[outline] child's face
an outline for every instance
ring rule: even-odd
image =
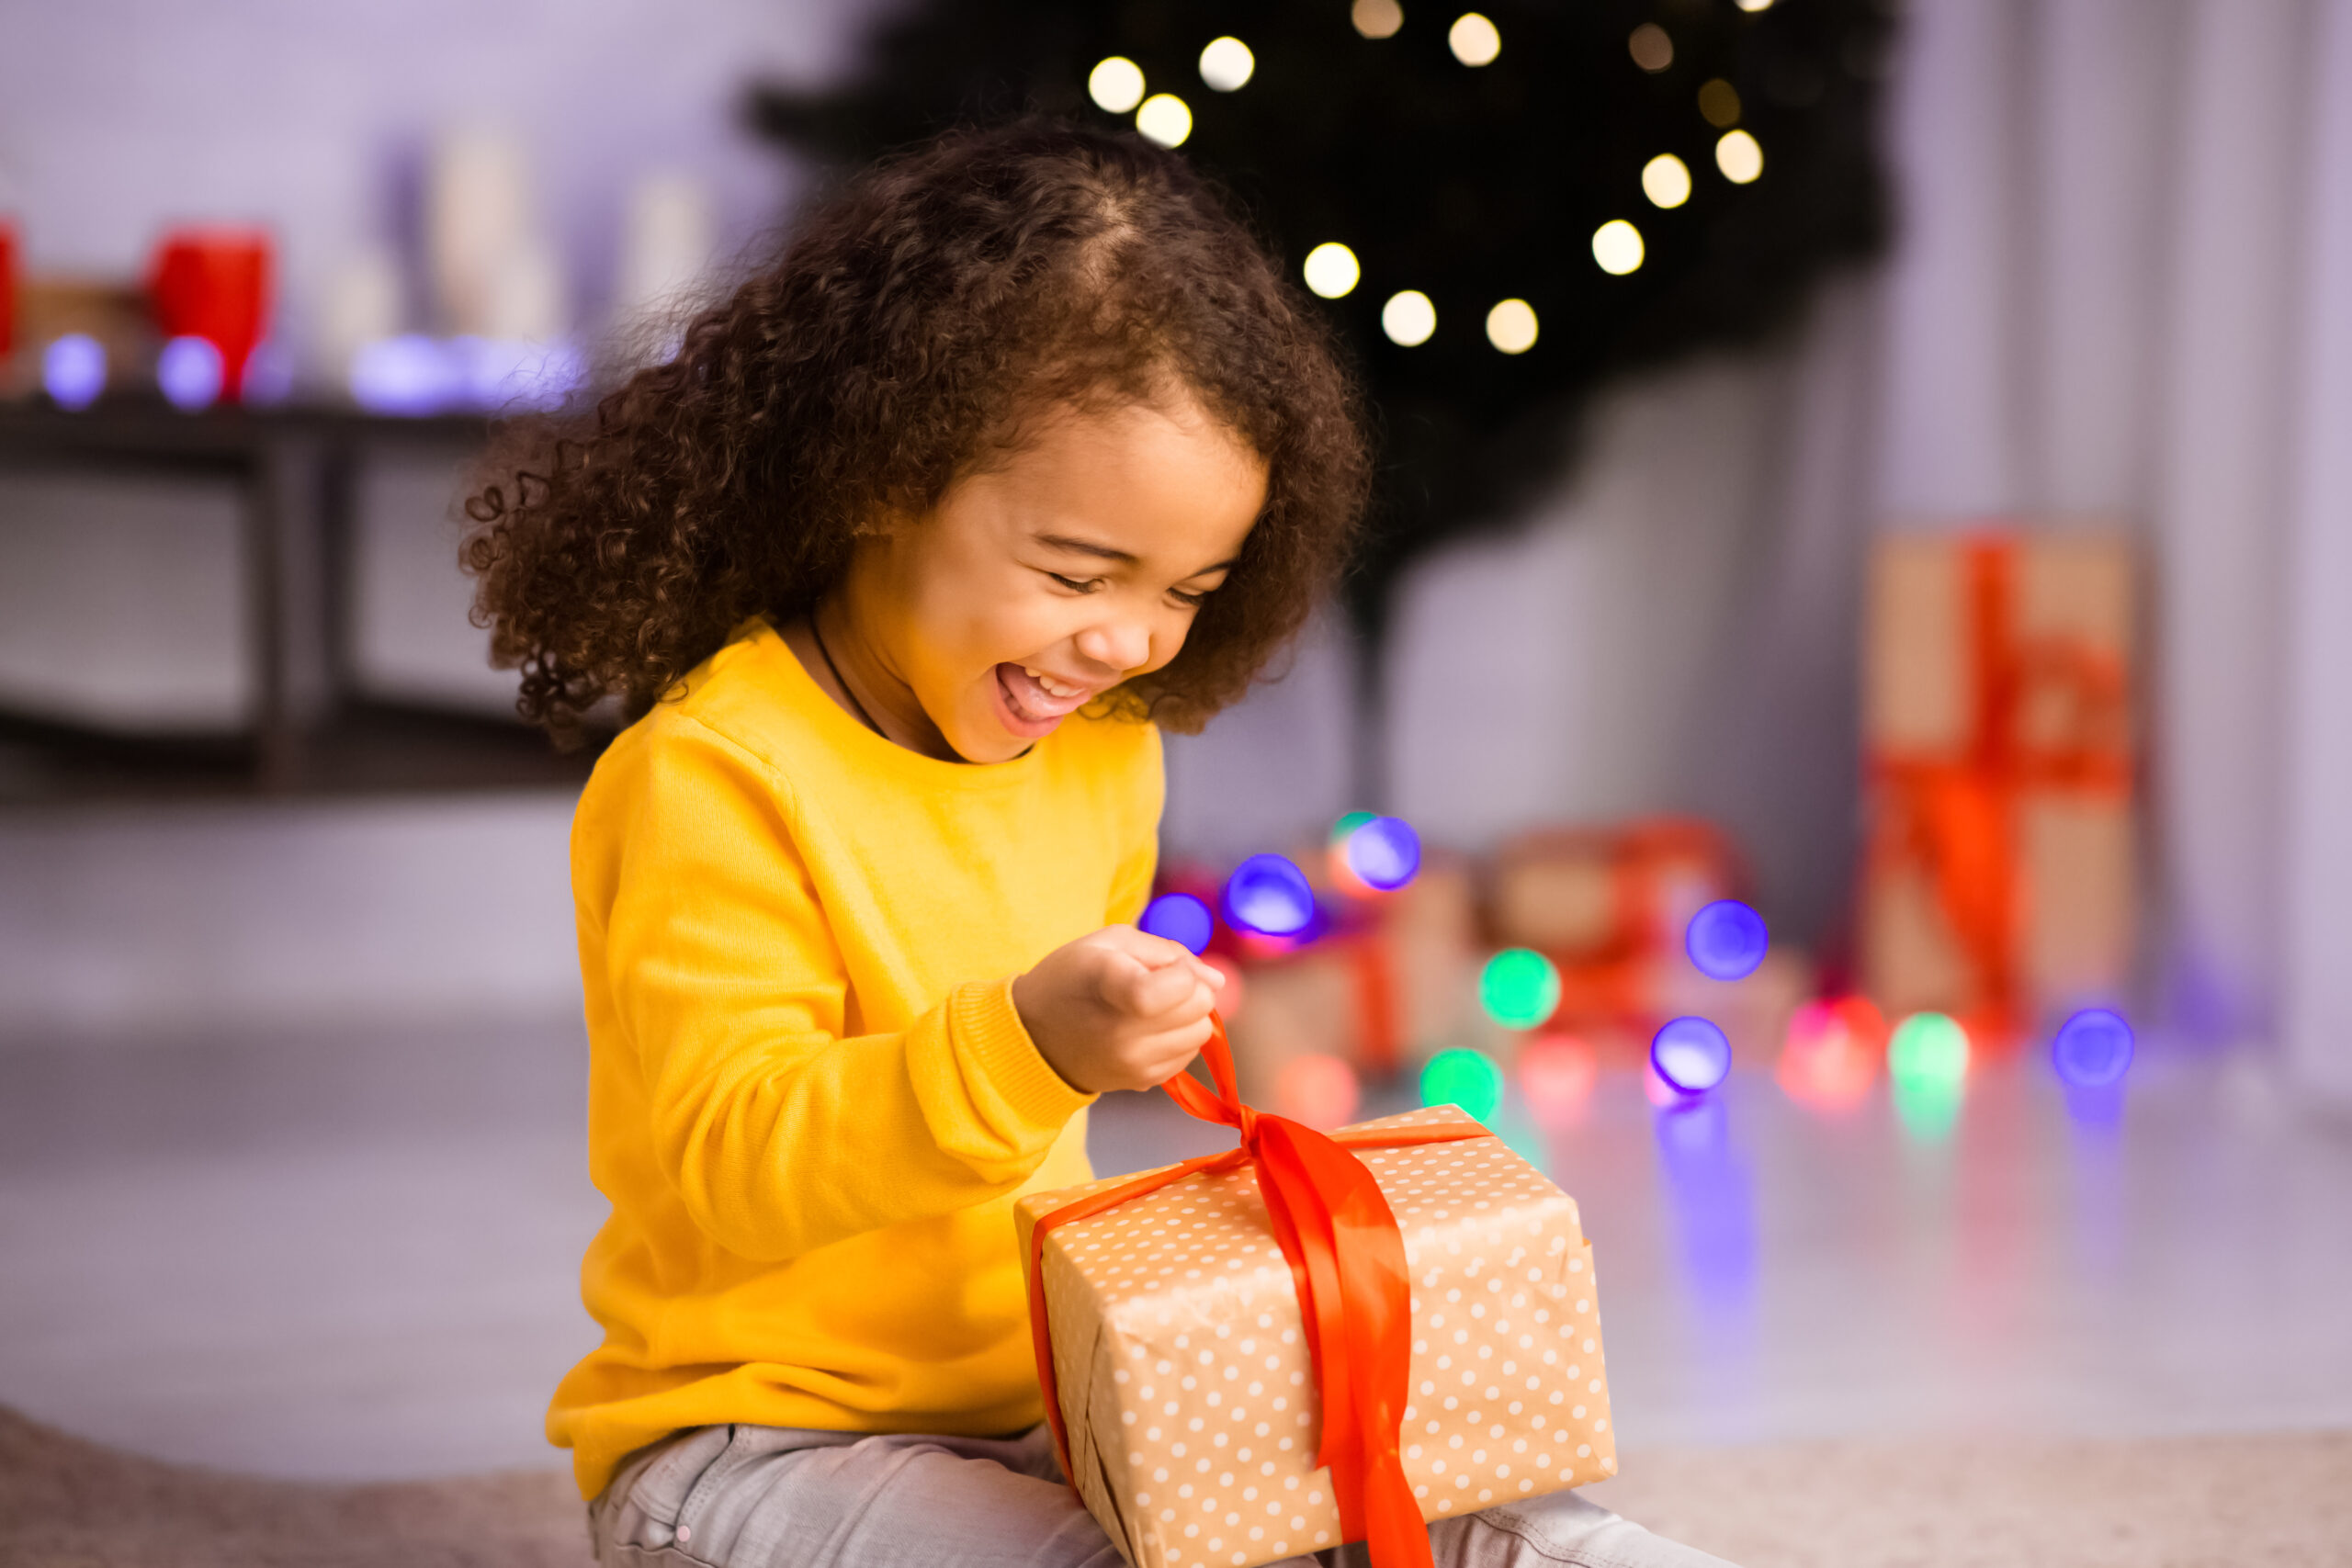
[[[931,517],[863,547],[850,572],[847,598],[863,652],[881,665],[887,699],[908,727],[943,742],[940,751],[981,763],[1014,758],[1088,702],[1125,680],[1166,665],[1180,651],[1202,600],[1221,584],[1266,500],[1267,465],[1235,434],[1188,399],[1167,406],[1132,405],[1057,415],[1014,455],[953,485]]]

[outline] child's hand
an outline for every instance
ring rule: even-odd
[[[1123,925],[1107,927],[1062,946],[1012,983],[1015,1008],[1035,1043],[1061,1077],[1081,1092],[1150,1089],[1182,1070],[1210,1036],[1209,1016],[1223,976],[1176,942]]]

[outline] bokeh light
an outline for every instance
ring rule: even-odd
[[[1488,312],[1486,326],[1487,333],[1493,346],[1505,354],[1519,355],[1532,347],[1538,337],[1538,323],[1535,311],[1528,300],[1513,298],[1498,302]]]
[[[1484,1053],[1472,1048],[1453,1048],[1439,1053],[1425,1065],[1419,1082],[1423,1105],[1454,1104],[1482,1122],[1492,1116],[1500,1102],[1504,1078],[1498,1065]]]
[[[1109,113],[1123,115],[1136,108],[1145,96],[1146,82],[1142,69],[1133,61],[1122,56],[1111,56],[1094,65],[1088,78],[1088,95],[1099,107]]]
[[[1316,246],[1306,254],[1302,269],[1305,281],[1311,291],[1325,299],[1340,299],[1353,290],[1361,278],[1361,267],[1357,257],[1350,247],[1337,242],[1326,242]]]
[[[1490,1019],[1506,1029],[1533,1029],[1547,1021],[1557,1008],[1561,995],[1561,979],[1556,966],[1545,955],[1526,948],[1510,948],[1495,953],[1482,968],[1479,984],[1480,1001]]]
[[[1351,1063],[1333,1055],[1311,1053],[1289,1059],[1277,1069],[1272,1098],[1274,1113],[1327,1131],[1345,1124],[1355,1116],[1362,1094],[1357,1074]]]
[[[1661,153],[1648,161],[1642,172],[1642,184],[1645,194],[1653,204],[1662,209],[1677,209],[1687,202],[1691,193],[1692,184],[1688,165],[1674,153]]]
[[[1884,1022],[1875,1005],[1860,996],[1807,1002],[1795,1010],[1790,1019],[1775,1076],[1782,1090],[1799,1103],[1817,1111],[1840,1111],[1857,1105],[1866,1097],[1876,1077],[1885,1035]]]
[[[1165,147],[1172,148],[1182,144],[1189,136],[1193,127],[1193,115],[1183,100],[1172,94],[1161,93],[1147,97],[1136,111],[1136,130],[1147,138]]]
[[[1370,811],[1358,809],[1346,812],[1335,821],[1329,841],[1335,845],[1343,843],[1357,829],[1375,819],[1376,814]]]
[[[1715,153],[1718,168],[1726,179],[1740,185],[1751,183],[1760,177],[1764,164],[1762,151],[1755,137],[1744,130],[1727,131],[1718,141]]]
[[[1288,860],[1276,854],[1257,854],[1243,861],[1225,884],[1222,899],[1226,919],[1238,930],[1279,938],[1303,931],[1314,919],[1315,906],[1311,887],[1303,873]]]
[[[1702,1094],[1720,1085],[1730,1071],[1733,1052],[1724,1030],[1704,1018],[1684,1017],[1670,1021],[1658,1030],[1651,1043],[1650,1061],[1660,1079],[1685,1094]]]
[[[77,411],[89,407],[104,391],[107,378],[107,355],[103,345],[91,335],[77,333],[63,334],[49,344],[42,354],[41,386],[54,403],[64,409]]]
[[[1379,39],[1394,36],[1403,24],[1403,11],[1396,0],[1353,0],[1351,11],[1351,22],[1360,35],[1367,39]]]
[[[1593,234],[1592,250],[1595,260],[1604,271],[1615,276],[1628,275],[1639,268],[1645,259],[1645,250],[1642,235],[1634,225],[1625,220],[1613,220],[1601,225]]]
[[[1521,1094],[1538,1124],[1550,1130],[1572,1124],[1580,1119],[1588,1106],[1598,1077],[1598,1055],[1591,1043],[1571,1034],[1542,1034],[1530,1039],[1521,1046],[1515,1065]]]
[[[1740,11],[1747,13],[1759,13],[1770,9],[1776,0],[1735,0]]]
[[[182,411],[192,412],[207,408],[219,400],[224,389],[224,363],[219,348],[207,338],[182,335],[166,341],[158,356],[156,373],[158,386],[167,400]]]
[[[1480,13],[1467,12],[1457,17],[1449,29],[1448,44],[1457,60],[1466,66],[1482,67],[1492,62],[1498,56],[1501,46],[1498,30],[1491,20]]]
[[[1634,28],[1628,38],[1628,51],[1634,61],[1643,71],[1652,73],[1663,73],[1672,65],[1675,52],[1669,36],[1657,24],[1645,22]]]
[[[1213,915],[1204,900],[1184,893],[1168,893],[1149,901],[1137,924],[1142,931],[1180,943],[1196,955],[1204,952],[1214,933]]]
[[[1729,982],[1746,977],[1758,968],[1769,948],[1769,932],[1762,918],[1750,907],[1736,900],[1724,899],[1707,904],[1695,914],[1686,929],[1685,949],[1695,966],[1708,977]]]
[[[1216,39],[1204,47],[1199,58],[1199,72],[1205,85],[1218,92],[1234,92],[1249,82],[1254,71],[1254,56],[1246,44],[1237,38],[1228,36]]]
[[[1743,111],[1742,102],[1736,87],[1724,78],[1713,78],[1702,85],[1697,95],[1698,107],[1703,118],[1719,130],[1730,129],[1737,123]]]
[[[2051,1055],[2053,1067],[2063,1081],[2076,1089],[2101,1089],[2120,1082],[2132,1063],[2135,1044],[2133,1032],[2128,1021],[2118,1012],[2102,1007],[2079,1010],[2065,1021],[2053,1038]]]
[[[1408,289],[1395,294],[1384,305],[1381,320],[1384,332],[1392,341],[1402,346],[1417,346],[1428,341],[1435,330],[1437,318],[1432,301],[1422,291]]]
[[[1350,870],[1365,885],[1378,891],[1391,891],[1408,885],[1419,871],[1422,848],[1416,829],[1399,818],[1379,817],[1355,827],[1343,841],[1343,854]]]
[[[1958,1021],[1940,1012],[1920,1012],[1906,1017],[1895,1028],[1888,1043],[1887,1061],[1891,1086],[1899,1117],[1909,1134],[1923,1141],[1934,1141],[1949,1133],[1958,1115],[1971,1051],[1966,1032]]]

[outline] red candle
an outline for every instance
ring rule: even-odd
[[[266,332],[272,270],[272,245],[267,233],[252,230],[190,228],[168,231],[157,249],[150,281],[151,300],[158,328],[165,337],[198,336],[211,342],[222,359],[222,400],[237,401],[248,359]]]

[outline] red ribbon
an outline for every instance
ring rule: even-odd
[[[2131,794],[2127,675],[2120,656],[2074,637],[2021,639],[2015,634],[2015,540],[1993,536],[1971,540],[1964,547],[1972,694],[1968,731],[1956,748],[1943,752],[1873,751],[1866,766],[1883,802],[1868,862],[1871,877],[1883,878],[1906,863],[1922,866],[1974,976],[1978,1003],[1972,1032],[1998,1040],[2013,1037],[2022,1020],[2023,987],[2017,960],[2017,934],[2027,916],[2031,887],[2020,884],[2017,803],[2027,790],[2063,789],[2122,799]],[[2036,745],[2022,732],[2030,703],[2063,701],[2064,739]]]
[[[1082,1198],[1038,1218],[1030,1239],[1028,1283],[1033,1339],[1046,1412],[1065,1476],[1075,1476],[1057,1388],[1042,1275],[1044,1238],[1056,1226],[1094,1216],[1188,1177],[1255,1166],[1271,1227],[1294,1276],[1322,1412],[1317,1465],[1329,1468],[1344,1540],[1363,1540],[1377,1568],[1431,1568],[1426,1527],[1402,1468],[1398,1437],[1408,1390],[1411,1325],[1409,1282],[1401,1231],[1373,1175],[1351,1148],[1405,1146],[1493,1135],[1476,1122],[1322,1133],[1289,1119],[1258,1111],[1240,1101],[1222,1021],[1213,1018],[1212,1036],[1204,1049],[1217,1093],[1182,1073],[1161,1086],[1189,1115],[1238,1131],[1240,1145],[1223,1154],[1200,1156]]]

